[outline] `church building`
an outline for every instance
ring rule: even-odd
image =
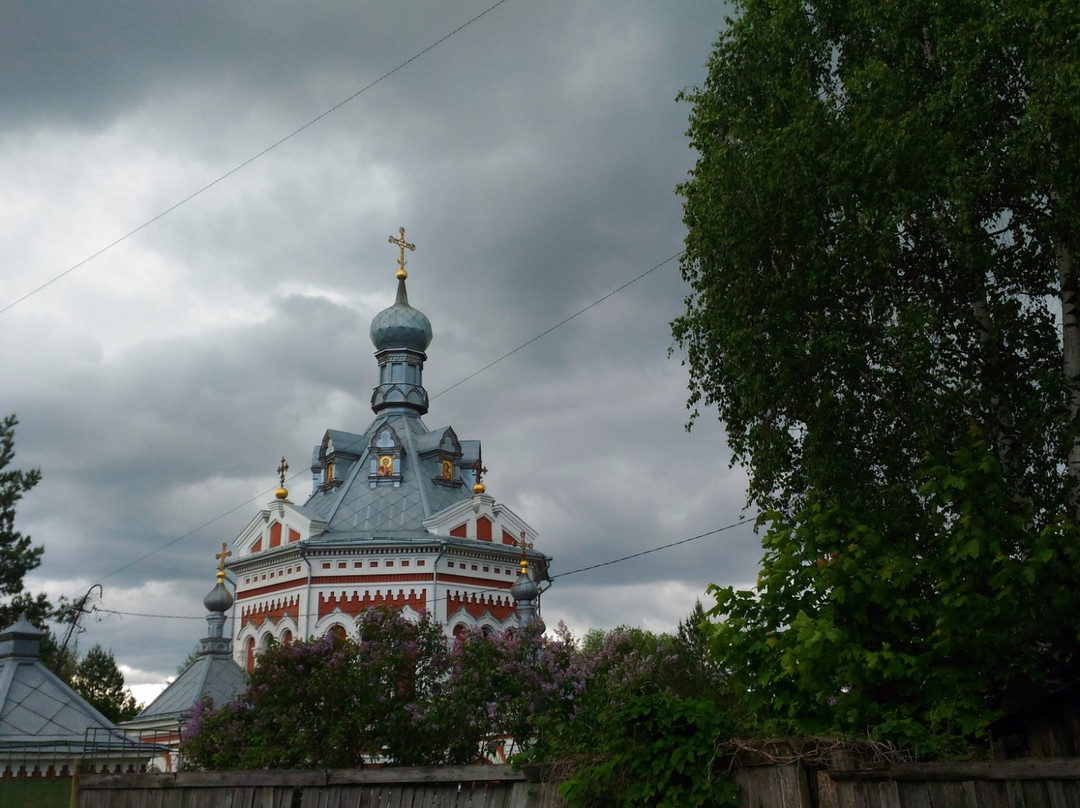
[[[376,316],[369,327],[379,376],[371,398],[374,419],[363,432],[327,429],[314,447],[311,463],[312,488],[302,505],[292,501],[285,485],[288,466],[283,457],[276,496],[236,538],[228,568],[235,578],[234,646],[237,662],[250,670],[259,651],[271,644],[333,632],[353,636],[358,615],[372,606],[386,606],[414,616],[429,612],[450,636],[472,626],[494,631],[537,618],[538,597],[548,579],[549,557],[532,549],[537,533],[518,515],[486,493],[480,441],[460,439],[451,425],[430,429],[421,418],[429,411],[422,375],[433,333],[429,318],[409,304],[406,288],[405,250],[415,250],[402,229],[388,240],[399,248],[396,301]]]

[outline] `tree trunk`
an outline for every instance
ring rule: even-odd
[[[1077,306],[1078,286],[1071,250],[1060,242],[1055,250],[1059,276],[1062,315],[1063,369],[1069,397],[1069,427],[1066,432],[1069,442],[1067,457],[1067,472],[1071,485],[1069,500],[1074,520],[1080,522],[1080,430],[1078,422],[1080,415],[1080,311]]]

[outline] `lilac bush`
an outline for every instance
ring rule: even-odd
[[[398,612],[374,608],[357,618],[358,640],[327,637],[270,648],[261,655],[244,694],[218,709],[205,702],[195,707],[181,747],[189,764],[209,769],[354,767],[369,763],[413,765],[461,764],[493,759],[496,751],[523,761],[569,761],[564,793],[571,805],[709,805],[715,791],[708,767],[726,714],[717,701],[713,678],[703,675],[705,661],[684,638],[627,628],[591,633],[578,643],[562,625],[549,637],[532,627],[490,634],[472,629],[449,643],[430,617],[412,623]]]
[[[372,609],[358,617],[359,641],[326,637],[275,646],[262,653],[244,694],[218,710],[207,704],[197,705],[182,741],[185,758],[194,766],[217,769],[353,767],[377,760],[407,764],[438,762],[450,726],[440,726],[437,718],[448,660],[440,628],[429,617],[413,622],[390,610]]]

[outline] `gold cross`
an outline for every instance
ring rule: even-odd
[[[520,548],[520,566],[522,575],[526,574],[529,564],[526,554],[527,549],[533,548],[533,543],[526,540],[526,533],[521,531],[519,540],[514,544]]]
[[[285,457],[283,455],[279,467],[275,470],[279,473],[281,486],[284,486],[285,482],[285,476],[289,468],[288,464]]]
[[[225,576],[225,564],[226,558],[231,557],[232,553],[227,548],[227,543],[223,542],[221,552],[213,556],[220,561],[217,573],[217,577],[218,583],[222,583]]]
[[[482,465],[482,460],[478,457],[475,463],[470,468],[474,470],[476,475],[476,484],[482,484],[482,475],[487,473],[488,469]]]
[[[388,236],[388,242],[399,246],[399,255],[398,264],[399,268],[396,274],[397,278],[402,280],[407,278],[405,255],[405,250],[416,251],[415,244],[408,243],[405,239],[405,228],[400,226],[398,239],[392,236]]]

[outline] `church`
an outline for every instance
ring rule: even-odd
[[[312,487],[301,505],[291,500],[285,485],[289,466],[284,459],[278,469],[281,487],[221,556],[236,582],[233,652],[239,665],[251,670],[260,651],[275,643],[333,633],[355,637],[355,618],[370,607],[385,606],[415,616],[429,612],[451,637],[472,626],[490,632],[538,619],[539,594],[548,582],[550,558],[532,548],[537,534],[521,517],[486,493],[480,441],[460,439],[451,425],[430,429],[423,421],[429,402],[422,375],[433,333],[429,318],[408,303],[405,251],[415,251],[402,228],[387,240],[398,247],[396,302],[376,315],[369,328],[379,377],[370,400],[374,418],[364,431],[327,429],[315,444],[311,460]]]

